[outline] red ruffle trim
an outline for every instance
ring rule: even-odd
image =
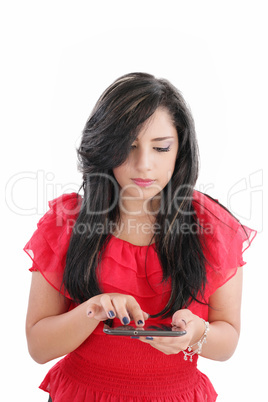
[[[250,245],[256,235],[256,231],[243,226],[214,200],[199,192],[194,191],[193,205],[197,216],[199,226],[194,227],[193,230],[197,230],[203,240],[204,252],[207,262],[207,278],[208,282],[205,295],[206,299],[235,275],[237,268],[244,265],[243,253]],[[36,231],[23,249],[33,261],[30,271],[40,271],[45,278],[55,289],[63,291],[61,287],[67,252],[73,227],[78,216],[82,201],[82,197],[75,193],[63,195],[49,202],[50,210],[39,220]],[[135,278],[133,291],[134,295],[154,295],[166,293],[165,301],[167,300],[170,287],[169,282],[165,286],[161,284],[162,274],[161,269],[154,245],[141,247],[113,237],[107,247],[101,267],[101,278],[104,282],[104,291],[112,286],[116,292],[116,282],[121,290],[125,280],[128,284],[131,277]],[[144,285],[146,278],[144,272],[145,257],[147,260],[147,269],[146,274],[152,288],[148,288],[148,283]],[[116,263],[118,270],[114,269]],[[64,294],[68,297],[68,293]]]
[[[195,190],[193,203],[200,225],[200,233],[204,234],[203,238],[203,250],[207,263],[207,278],[208,282],[205,295],[207,299],[212,294],[236,274],[238,267],[242,267],[246,263],[243,258],[243,254],[250,245],[258,232],[243,225],[227,211],[215,200]]]
[[[29,271],[37,271],[41,272],[45,279],[56,289],[62,291],[60,292],[69,298],[69,294],[62,289],[63,271],[64,273],[67,252],[73,227],[78,216],[82,200],[81,196],[75,193],[65,194],[49,202],[50,209],[39,221],[37,225],[37,229],[25,246],[24,250],[32,260],[33,264]]]

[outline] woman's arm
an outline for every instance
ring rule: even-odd
[[[83,343],[86,339],[95,329],[100,322],[112,317],[111,314],[121,319],[122,323],[126,323],[126,319],[130,321],[130,316],[136,321],[136,325],[143,326],[145,321],[148,317],[140,308],[140,307],[133,297],[119,294],[106,294],[95,296],[70,311],[69,310],[70,302],[47,282],[39,272],[33,272],[26,322],[26,333],[29,351],[30,354],[35,361],[42,364],[71,352]]]
[[[238,268],[236,275],[220,288],[211,296],[209,301],[211,308],[209,308],[209,314],[210,330],[207,337],[207,343],[203,345],[202,356],[214,360],[224,361],[228,359],[233,355],[238,343],[240,332],[240,320],[241,306],[242,290],[243,270],[242,268]]]
[[[29,353],[36,362],[43,364],[55,358],[63,356],[78,347],[93,331],[99,323],[99,321],[87,318],[87,301],[69,312],[70,301],[63,296],[48,283],[39,272],[33,272],[28,307],[26,322],[26,331]]]
[[[201,356],[214,360],[224,361],[230,358],[234,352],[238,342],[240,331],[240,318],[242,285],[242,268],[239,268],[235,276],[220,288],[210,297],[209,304],[210,304],[208,321],[210,322],[210,327],[207,336],[207,343],[203,344]],[[205,326],[203,320],[198,316],[193,314],[190,310],[183,309],[176,312],[173,316],[172,324],[186,330],[188,334],[178,338],[163,338],[157,337],[149,341],[144,338],[140,338],[143,342],[150,343],[152,346],[166,354],[174,354],[186,349],[190,345],[192,345],[199,341],[205,330]]]

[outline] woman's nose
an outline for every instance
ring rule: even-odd
[[[152,168],[152,157],[149,151],[144,149],[138,149],[135,156],[135,167],[139,170],[151,170]]]

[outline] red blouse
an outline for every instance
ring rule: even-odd
[[[103,323],[100,323],[93,333],[74,351],[63,358],[48,372],[40,387],[51,394],[53,402],[80,402],[85,401],[114,402],[148,401],[185,402],[215,401],[217,395],[209,379],[197,369],[198,356],[194,356],[193,362],[185,361],[182,353],[175,355],[165,355],[147,344],[125,337],[112,337],[103,333]],[[162,284],[162,272],[154,244],[148,246],[137,246],[112,236],[104,253],[99,274],[101,285],[104,292],[114,292],[133,295],[143,310],[153,315],[163,309],[169,299],[170,291],[170,283]],[[206,266],[207,274],[207,284],[205,294],[206,301],[220,287],[236,274],[237,268],[245,264],[242,255],[257,233],[243,226],[217,203],[201,193],[194,191],[193,205],[200,225],[199,230],[203,233],[205,240],[204,254],[208,262]],[[40,271],[46,280],[57,290],[64,292],[61,286],[67,253],[72,229],[79,212],[82,198],[78,195],[74,193],[64,195],[48,203],[51,209],[39,220],[38,227],[24,249],[34,262],[30,271]],[[192,302],[189,308],[192,312],[206,320],[208,319],[208,306]],[[164,321],[171,322],[171,317]]]

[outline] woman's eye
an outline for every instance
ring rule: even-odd
[[[169,146],[165,148],[163,148],[155,147],[154,149],[158,152],[166,152],[170,151],[170,146]]]
[[[167,147],[154,147],[153,149],[157,151],[158,152],[166,152],[170,151],[170,145]],[[136,149],[137,147],[137,145],[133,144],[131,145],[131,149]]]

